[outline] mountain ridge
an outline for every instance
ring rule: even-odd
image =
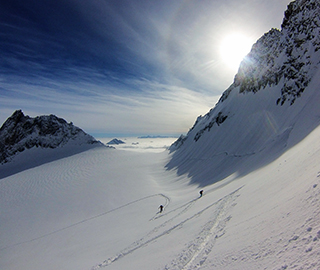
[[[212,179],[208,179],[208,184],[221,180],[235,173],[248,173],[241,170],[242,162],[252,162],[252,171],[270,161],[263,158],[263,150],[267,149],[273,149],[275,158],[309,134],[320,123],[319,119],[320,111],[317,105],[320,101],[319,88],[320,83],[319,76],[320,50],[320,4],[313,0],[298,0],[289,4],[283,21],[281,30],[272,29],[261,37],[253,46],[251,51],[242,62],[231,86],[224,92],[216,105],[206,115],[198,117],[195,123],[186,136],[182,136],[170,147],[171,159],[167,164],[167,169],[176,169],[179,174],[189,174],[192,182],[202,184],[201,176],[205,173],[198,170],[199,164],[204,160],[212,160],[212,166],[206,170],[212,172]],[[227,168],[221,165],[228,164]]]
[[[25,116],[22,110],[16,110],[3,124],[0,129],[0,163],[3,164],[9,162],[18,154],[28,149],[34,148],[46,148],[53,149],[69,145],[79,146],[84,145],[103,145],[102,143],[96,140],[90,135],[86,133],[81,129],[73,125],[73,123],[68,123],[65,120],[54,115],[48,115],[38,116],[34,118],[27,116]]]
[[[240,86],[240,93],[251,92],[256,92],[269,86],[277,85],[282,81],[284,84],[281,90],[281,95],[275,103],[283,105],[285,101],[290,101],[291,106],[295,102],[296,98],[300,97],[304,90],[308,85],[315,72],[320,59],[318,51],[320,50],[320,40],[319,33],[320,19],[319,15],[320,5],[317,1],[311,0],[307,1],[294,1],[289,4],[283,20],[281,31],[277,29],[272,29],[261,37],[253,46],[251,51],[244,59],[241,64],[238,72],[235,77],[234,82],[229,89],[224,92],[220,100],[222,102],[226,99],[230,91]],[[274,62],[276,58],[282,58],[281,61]],[[316,58],[313,62],[310,58]]]

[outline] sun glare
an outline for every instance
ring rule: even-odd
[[[241,62],[245,56],[249,53],[252,46],[252,42],[249,38],[242,34],[238,33],[234,33],[227,36],[222,40],[220,48],[220,54],[223,61],[229,68],[236,69],[238,68]]]

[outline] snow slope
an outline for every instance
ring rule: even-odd
[[[61,269],[264,269],[319,269],[320,239],[319,201],[320,197],[320,141],[320,128],[317,128],[301,142],[266,166],[243,176],[235,174],[218,183],[206,186],[203,198],[198,198],[198,185],[188,185],[188,175],[178,176],[174,170],[170,171],[163,169],[169,157],[167,151],[160,153],[127,151],[104,148],[95,148],[79,154],[45,164],[0,180],[0,269],[14,270]],[[160,203],[166,207],[163,214],[157,213]]]
[[[205,115],[199,117],[186,136],[177,141],[170,149],[174,152],[172,158],[167,165],[168,169],[177,168],[180,175],[188,173],[192,178],[192,183],[205,184],[210,184],[221,180],[236,172],[244,175],[267,164],[278,157],[288,149],[300,141],[319,125],[320,105],[320,71],[320,2],[316,0],[298,0],[290,3],[286,12],[281,31],[272,29],[257,41],[253,46],[251,51],[242,63],[232,85],[225,91],[216,106]],[[212,177],[204,183],[205,176],[211,172]],[[210,165],[205,167],[201,164],[211,159]],[[243,163],[251,163],[250,168]],[[268,154],[263,153],[268,150]]]
[[[41,164],[35,164],[35,159],[43,149],[31,148],[18,155],[20,164],[25,164],[24,170],[14,171],[14,162],[1,164],[0,170],[10,172],[0,180],[0,269],[13,270],[53,270],[144,269],[148,270],[199,269],[320,269],[320,212],[319,208],[320,190],[320,126],[320,78],[319,66],[320,56],[318,28],[320,2],[315,0],[298,0],[290,4],[285,16],[282,32],[273,30],[258,41],[251,55],[251,60],[257,61],[259,67],[244,64],[240,71],[247,72],[246,76],[236,76],[234,84],[225,92],[217,106],[206,115],[199,118],[186,137],[180,139],[170,150],[152,151],[143,144],[145,151],[137,151],[138,144],[131,145],[131,148],[113,149],[102,147],[93,148],[68,157],[68,148],[47,149],[56,159],[49,159]],[[159,204],[164,205],[164,213],[158,213]],[[204,196],[199,198],[199,189],[204,189]]]
[[[9,175],[17,173],[26,169],[40,165],[53,160],[68,156],[96,147],[100,147],[104,146],[101,142],[97,141],[93,137],[71,123],[67,123],[65,120],[54,115],[44,115],[33,118],[25,115],[21,110],[16,110],[3,124],[0,129],[0,164],[7,163],[11,165],[1,167],[0,174],[0,179]],[[42,150],[35,150],[38,148]],[[26,149],[28,153],[26,154]]]

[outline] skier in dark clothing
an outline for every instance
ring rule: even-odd
[[[203,190],[199,190],[201,191],[198,193],[200,193],[200,197],[204,196],[203,195]]]
[[[162,206],[164,205],[160,205],[159,208],[159,213],[161,213],[162,212],[164,207]]]

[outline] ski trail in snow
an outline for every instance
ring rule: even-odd
[[[159,215],[160,213],[160,211],[159,211],[148,221],[151,221],[159,218],[165,215],[164,214],[162,211],[161,215]],[[160,195],[163,196],[166,200],[166,202],[163,207],[163,211],[164,211],[169,204],[170,202],[170,198],[166,196],[163,194]]]
[[[175,269],[190,269],[189,266],[196,264],[200,261],[205,261],[206,255],[210,253],[214,245],[215,239],[223,235],[221,233],[224,229],[226,223],[231,217],[224,217],[235,199],[235,196],[242,187],[241,187],[215,202],[209,205],[200,211],[168,228],[163,231],[158,233],[159,230],[164,227],[190,208],[199,198],[195,199],[176,209],[169,212],[177,211],[179,209],[184,208],[178,214],[156,227],[146,235],[129,246],[116,255],[92,267],[91,270],[97,270],[101,268],[106,267],[124,257],[164,236],[169,234],[177,228],[181,228],[184,224],[200,215],[215,206],[218,206],[214,216],[206,223],[205,227],[196,239],[191,243],[186,250],[179,255],[178,259],[173,262],[171,266],[166,266],[164,269],[170,270]],[[214,233],[216,235],[214,239],[213,238]]]
[[[211,252],[214,246],[216,240],[224,234],[224,230],[227,222],[231,219],[231,216],[225,216],[226,213],[230,206],[233,201],[233,196],[222,201],[219,206],[219,210],[214,218],[207,222],[203,229],[197,238],[201,241],[193,241],[190,246],[193,247],[193,254],[190,256],[185,256],[186,252],[181,252],[183,253],[179,256],[181,259],[181,256],[188,259],[182,261],[182,264],[186,264],[181,268],[181,270],[196,269],[203,265],[207,258],[209,253]],[[188,248],[189,252],[191,249],[189,244]],[[169,267],[165,269],[170,269]],[[190,254],[190,252],[187,253]]]
[[[166,207],[170,202],[170,198],[163,194],[153,194],[155,195],[150,195],[136,200],[128,203],[121,206],[108,211],[102,213],[98,215],[82,220],[78,222],[62,228],[51,232],[32,239],[17,243],[16,243],[12,245],[1,248],[0,247],[0,251],[10,248],[36,241],[43,238],[47,237],[60,232],[66,230],[84,223],[101,217],[121,209],[137,203],[141,201],[149,199],[155,197],[160,196],[166,199]]]
[[[167,221],[166,223],[179,216],[188,210],[199,198],[197,198],[188,202],[181,206],[167,212],[164,212],[159,215],[159,211],[153,218],[152,217],[149,221],[155,220],[168,215],[172,213],[180,210],[181,209],[182,209],[179,213],[172,218]],[[165,205],[164,209],[165,209],[167,205]]]
[[[184,223],[190,220],[198,215],[198,213],[191,217],[183,221],[155,236],[151,236],[156,233],[161,229],[188,210],[196,201],[198,199],[195,199],[173,210],[158,217],[151,219],[150,221],[157,218],[167,215],[172,212],[174,212],[182,208],[184,208],[180,212],[168,220],[156,227],[145,236],[140,239],[136,241],[128,247],[120,252],[119,254],[106,260],[102,263],[92,267],[92,270],[96,270],[100,268],[105,267],[111,264],[116,261],[140,248],[141,248],[163,236],[169,234],[169,233],[177,228],[181,227]]]
[[[234,202],[239,195],[236,195],[237,193],[242,187],[231,193],[218,201],[217,203],[210,205],[206,208],[201,211],[205,211],[213,206],[217,206],[212,216],[209,220],[204,226],[202,230],[193,241],[190,242],[187,246],[170,264],[164,267],[165,270],[183,270],[198,269],[203,266],[208,256],[211,252],[214,246],[217,239],[225,234],[225,230],[226,224],[231,218],[228,214],[229,210],[235,205]]]

